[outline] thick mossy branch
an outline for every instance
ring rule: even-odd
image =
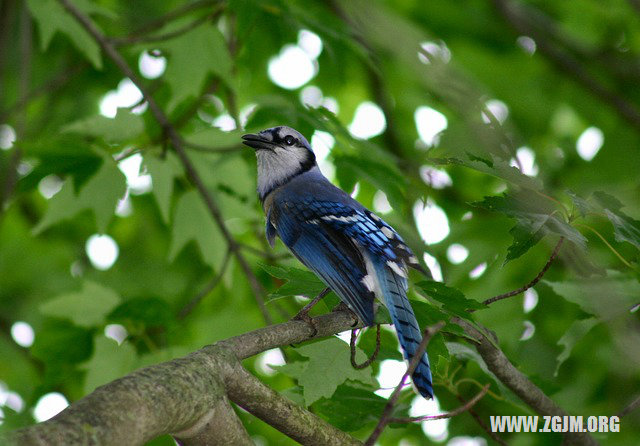
[[[51,420],[10,433],[8,437],[0,438],[1,444],[38,445],[93,444],[100,445],[139,445],[160,435],[173,434],[185,444],[251,444],[251,440],[229,404],[230,400],[290,437],[304,444],[326,444],[336,441],[340,444],[361,444],[358,440],[334,427],[312,413],[286,399],[251,375],[243,368],[240,361],[269,349],[323,337],[351,329],[352,317],[348,312],[334,312],[313,319],[313,327],[303,321],[292,321],[260,329],[221,341],[181,358],[141,369],[101,387],[70,406]],[[494,375],[540,415],[568,415],[512,364],[495,343],[466,321],[455,320],[476,342],[477,349]],[[595,440],[587,434],[566,433],[565,444],[596,445]]]
[[[184,357],[141,369],[101,387],[69,407],[48,421],[10,433],[8,438],[1,439],[2,444],[39,445],[93,444],[121,446],[142,444],[158,436],[173,433],[188,444],[197,444],[197,438],[215,438],[218,444],[242,444],[247,440],[246,433],[225,406],[227,395],[235,402],[292,438],[304,440],[305,444],[324,444],[327,438],[342,438],[345,444],[358,444],[359,442],[311,413],[290,402],[262,384],[242,368],[240,360],[275,347],[297,343],[351,329],[352,319],[348,313],[335,312],[314,319],[317,332],[313,337],[313,328],[303,321],[293,321],[261,329],[219,342]],[[222,423],[212,418],[212,411],[232,422]]]

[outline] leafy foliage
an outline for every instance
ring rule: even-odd
[[[2,406],[4,430],[34,423],[33,409],[44,394],[57,390],[73,403],[97,387],[142,366],[182,356],[207,344],[266,325],[253,291],[263,289],[271,319],[280,323],[300,310],[295,296],[315,297],[325,285],[290,256],[279,241],[272,251],[265,241],[263,212],[255,194],[255,156],[239,144],[242,133],[285,123],[306,134],[330,178],[394,226],[419,257],[445,280],[411,280],[410,296],[421,328],[444,320],[446,326],[431,340],[429,350],[440,409],[450,411],[488,382],[492,390],[475,409],[480,417],[529,413],[488,369],[454,318],[460,318],[493,331],[504,354],[568,412],[584,416],[617,414],[640,389],[639,313],[640,291],[640,182],[640,90],[636,88],[640,30],[635,2],[468,1],[306,2],[295,0],[166,1],[70,0],[115,46],[180,136],[195,172],[188,172],[170,136],[138,91],[126,98],[131,83],[78,21],[56,0],[3,1],[0,23],[0,301],[0,403],[8,390],[22,398],[22,408]],[[347,344],[335,338],[283,348],[288,361],[274,373],[264,368],[259,355],[243,364],[271,387],[361,440],[367,437],[387,401],[376,393],[383,361],[402,361],[394,333],[383,325],[378,360],[362,371],[351,369]],[[356,111],[365,102],[375,102],[385,119],[379,133],[363,140],[350,132]],[[484,307],[484,299],[521,287],[537,275],[560,236],[566,239],[555,262],[524,301],[518,296]],[[98,268],[86,241],[94,234],[109,235],[118,247],[112,267]],[[275,61],[289,49],[302,57],[286,65],[285,75],[308,68],[308,79],[296,88],[277,85]],[[379,439],[380,445],[427,442],[419,425],[395,425]],[[602,440],[611,445],[633,444],[640,434],[637,410],[623,419],[621,432]],[[488,436],[472,417],[461,415],[449,421],[446,437]],[[278,432],[241,414],[252,437],[266,444],[294,444]],[[556,444],[557,436],[503,434],[508,444]],[[359,334],[357,360],[361,362],[375,350],[375,328]],[[448,224],[441,241],[427,243],[423,235],[438,233],[437,218],[422,218],[423,203],[432,217],[442,209]],[[32,345],[11,332],[24,320],[36,334]],[[415,395],[406,388],[396,409],[397,416],[406,416]],[[251,281],[226,237],[232,241],[255,278]],[[522,337],[524,325],[536,327],[532,337]],[[208,197],[192,184],[195,173]],[[389,322],[382,307],[376,321]],[[428,121],[419,119],[418,109],[428,112]],[[174,444],[167,437],[151,444]],[[328,309],[339,300],[330,294]],[[167,67],[151,73],[154,63]]]

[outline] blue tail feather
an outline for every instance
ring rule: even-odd
[[[407,284],[407,279],[397,274],[384,263],[379,263],[375,268],[382,294],[396,330],[405,358],[410,361],[417,349],[422,339],[422,334],[409,301],[406,296]],[[421,395],[428,399],[433,398],[432,377],[428,357],[425,351],[412,376],[413,383]]]

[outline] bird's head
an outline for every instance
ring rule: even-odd
[[[242,136],[244,144],[254,149],[257,157],[258,171],[258,191],[262,200],[271,191],[287,182],[296,176],[310,170],[316,166],[315,156],[307,139],[300,133],[294,129],[286,126],[279,126],[264,130],[256,134],[247,134]]]

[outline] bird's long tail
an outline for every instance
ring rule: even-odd
[[[405,358],[410,361],[417,349],[422,339],[422,334],[409,301],[406,295],[407,285],[407,279],[394,272],[388,265],[383,263],[375,266],[380,288],[397,333]],[[421,395],[428,399],[433,398],[432,377],[428,357],[425,351],[422,356],[412,376],[412,381]]]

